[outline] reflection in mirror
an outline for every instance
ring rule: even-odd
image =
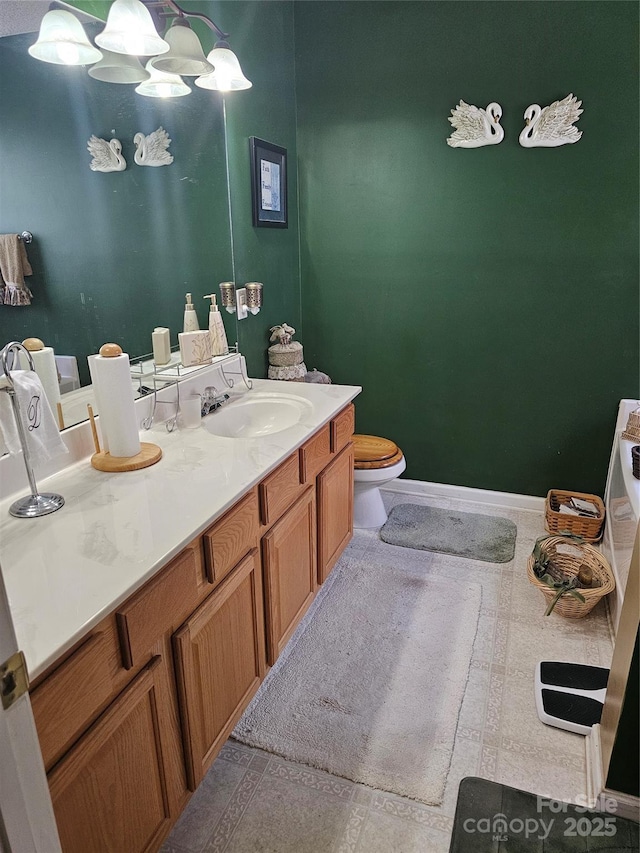
[[[172,349],[182,328],[185,292],[191,292],[201,328],[206,329],[208,306],[203,297],[233,276],[223,106],[220,93],[194,88],[189,96],[175,99],[146,98],[134,93],[134,85],[109,84],[89,77],[86,68],[55,65],[34,60],[27,51],[36,38],[39,21],[30,20],[22,32],[0,38],[0,76],[3,82],[0,124],[2,203],[0,207],[0,233],[32,232],[34,241],[26,247],[32,274],[27,280],[33,297],[30,305],[0,305],[0,346],[9,341],[37,337],[53,348],[57,361],[66,426],[86,416],[86,399],[90,399],[87,358],[108,341],[117,342],[132,358],[152,351],[152,331],[159,326],[170,328]],[[136,133],[151,134],[162,126],[171,138],[172,164],[159,168],[145,168],[134,163]],[[87,143],[92,135],[104,140],[119,139],[127,169],[117,172],[91,171]],[[222,311],[229,343],[237,341],[236,317]],[[84,25],[91,40],[104,25]],[[203,44],[213,36],[205,26],[200,37]],[[41,15],[47,11],[49,3],[41,3]]]

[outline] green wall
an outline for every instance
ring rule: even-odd
[[[107,338],[118,340],[132,355],[149,351],[150,331],[159,324],[181,329],[183,293],[192,290],[203,325],[207,318],[202,296],[227,279],[264,281],[262,313],[239,323],[223,311],[230,340],[238,339],[253,375],[265,375],[269,327],[285,321],[298,328],[308,366],[328,371],[335,381],[364,385],[357,407],[357,430],[392,436],[406,452],[409,478],[536,494],[558,486],[602,493],[618,398],[638,396],[638,160],[637,5],[624,2],[197,2],[186,6],[203,11],[227,31],[254,88],[222,98],[197,89],[189,97],[167,102],[139,97],[130,88],[96,82],[81,71],[37,63],[25,54],[33,36],[0,39],[0,231],[31,230],[34,303],[29,309],[0,307],[0,341],[36,334],[63,352],[77,352],[80,363]],[[248,138],[254,135],[288,148],[289,229],[252,227]],[[547,103],[572,91],[585,102],[580,143],[556,149],[522,149],[517,143],[524,110],[531,102]],[[461,98],[484,107],[492,99],[503,104],[506,140],[497,147],[457,151],[446,146],[449,111]],[[170,134],[175,161],[170,168],[146,169],[133,165],[133,134],[163,125]],[[130,166],[123,174],[91,173],[86,143],[91,134],[121,137]],[[207,49],[213,34],[200,28]]]
[[[131,87],[94,81],[83,68],[67,68],[39,62],[28,56],[26,48],[36,40],[33,34],[0,39],[0,189],[0,232],[32,231],[35,240],[27,250],[35,273],[28,281],[35,297],[30,307],[0,307],[0,343],[37,335],[61,354],[76,354],[84,382],[88,381],[86,354],[95,353],[106,339],[119,342],[132,356],[150,352],[153,327],[169,325],[174,345],[181,327],[185,291],[192,291],[202,328],[207,320],[207,307],[202,297],[236,274],[238,285],[250,279],[265,282],[265,310],[236,326],[235,316],[223,313],[230,343],[239,339],[253,375],[267,375],[264,363],[269,327],[284,320],[295,324],[299,316],[299,276],[295,170],[295,122],[292,7],[286,3],[196,3],[190,7],[206,13],[232,34],[231,41],[254,88],[226,96],[235,257],[232,253],[222,97],[194,87],[191,96],[166,101],[136,95]],[[290,194],[293,221],[289,230],[277,232],[252,228],[248,138],[254,134],[289,147],[291,173]],[[133,135],[139,131],[149,133],[161,125],[169,132],[174,163],[170,167],[146,168],[133,164]],[[86,145],[90,135],[120,138],[128,165],[122,173],[92,173]],[[205,26],[197,28],[206,50],[213,45],[213,34]],[[109,4],[91,5],[95,13]]]
[[[300,321],[300,287],[297,197],[296,129],[293,40],[293,4],[277,2],[260,3],[251,1],[220,4],[221,14],[213,16],[216,23],[232,34],[231,45],[241,59],[244,72],[253,83],[253,88],[227,98],[226,109],[235,271],[236,282],[263,281],[263,307],[260,313],[238,323],[240,350],[246,357],[250,376],[266,376],[270,327],[286,322],[298,329]],[[288,184],[288,229],[253,228],[252,215],[249,139],[252,135],[287,148]]]
[[[627,2],[303,2],[295,4],[295,24],[304,345],[307,363],[329,372],[334,381],[364,385],[357,403],[357,430],[393,437],[406,453],[408,478],[539,495],[554,487],[603,492],[618,399],[638,396],[638,6]],[[533,102],[545,105],[571,92],[583,100],[582,140],[557,149],[524,149],[517,143],[525,108]],[[460,99],[483,107],[495,100],[502,104],[505,139],[499,146],[471,150],[451,149],[445,141],[452,129],[446,118]]]

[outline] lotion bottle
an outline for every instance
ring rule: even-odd
[[[200,329],[195,308],[192,302],[191,293],[186,293],[186,301],[184,313],[184,326],[183,331],[188,332],[199,331]]]
[[[203,297],[211,299],[211,303],[209,313],[209,331],[211,339],[212,349],[212,356],[228,355],[229,349],[226,334],[221,314],[217,305],[215,293]]]

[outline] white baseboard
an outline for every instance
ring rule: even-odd
[[[427,497],[447,498],[470,501],[482,504],[507,508],[543,512],[545,507],[545,498],[539,497],[479,489],[475,488],[405,479],[397,479],[385,486],[384,491]]]

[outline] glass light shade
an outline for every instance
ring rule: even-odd
[[[187,22],[178,18],[166,33],[164,37],[170,47],[169,52],[156,57],[151,60],[153,67],[162,72],[188,76],[195,76],[208,74],[214,70],[212,65],[206,60],[202,47],[198,38]]]
[[[95,41],[98,46],[116,53],[126,54],[136,56],[150,56],[165,53],[169,50],[169,45],[158,34],[155,28],[149,10],[138,0],[114,0],[109,12],[105,29],[95,37]]]
[[[199,77],[194,81],[200,88],[219,91],[233,91],[251,88],[252,84],[244,75],[237,57],[226,42],[221,41],[217,43],[206,58],[214,67],[214,71],[210,74]]]
[[[120,54],[104,50],[102,59],[90,68],[88,72],[91,77],[101,81],[122,84],[128,84],[139,83],[149,79],[149,74],[142,66],[137,57]]]
[[[135,92],[141,95],[149,97],[168,98],[184,96],[190,94],[191,90],[178,75],[160,72],[151,65],[151,61],[148,61],[145,67],[149,74],[149,78],[136,87]]]
[[[79,20],[70,12],[63,10],[53,10],[46,13],[42,20],[38,40],[28,48],[28,52],[32,57],[47,62],[64,65],[85,65],[94,63],[101,59],[102,55],[98,49],[91,45],[85,32]]]

